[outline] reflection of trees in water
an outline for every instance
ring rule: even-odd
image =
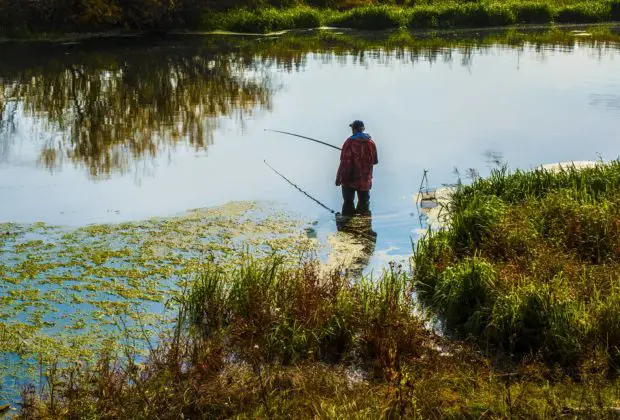
[[[200,149],[212,144],[218,116],[231,116],[242,119],[246,113],[257,107],[270,107],[272,89],[269,78],[262,72],[251,78],[244,74],[245,68],[229,55],[199,54],[191,50],[186,52],[168,51],[164,53],[111,54],[89,53],[68,59],[53,54],[44,65],[22,63],[21,69],[5,71],[0,64],[0,101],[2,108],[2,153],[7,154],[12,131],[10,119],[7,112],[9,98],[19,103],[24,115],[37,119],[35,126],[44,132],[44,143],[40,157],[42,164],[51,169],[67,158],[76,163],[86,165],[92,177],[104,177],[115,171],[126,171],[135,158],[154,157],[166,149],[181,142]]]
[[[476,55],[495,54],[499,50],[511,50],[518,54],[526,49],[535,51],[537,59],[545,60],[548,54],[563,53],[571,53],[584,46],[592,58],[600,59],[617,51],[620,33],[608,28],[594,29],[591,37],[577,37],[569,32],[556,29],[535,29],[526,31],[508,30],[455,33],[412,35],[406,32],[401,32],[385,37],[360,33],[355,36],[326,32],[311,36],[298,36],[291,34],[278,38],[264,39],[259,42],[251,42],[244,45],[243,54],[247,61],[259,62],[296,72],[306,66],[309,57],[326,64],[334,62],[343,65],[367,66],[371,64],[389,65],[394,62],[407,62],[414,64],[421,62],[432,64],[436,62],[452,63],[455,58],[460,58],[460,65],[470,68]]]
[[[420,63],[432,64],[439,62],[450,64],[454,62],[455,57],[459,57],[461,66],[470,68],[476,55],[492,54],[493,50],[501,47],[495,46],[491,47],[463,46],[452,48],[401,48],[364,51],[353,50],[349,51],[316,52],[304,53],[294,51],[275,57],[267,53],[259,53],[254,59],[263,65],[277,67],[291,72],[304,70],[309,60],[317,60],[322,64],[328,64],[335,63],[342,66],[352,66],[369,68],[373,65],[388,66],[395,63],[408,63],[414,65]]]
[[[389,65],[394,62],[434,62],[440,59],[451,61],[453,52],[472,49],[477,51],[483,47],[472,41],[472,45],[468,42],[456,42],[449,40],[432,40],[410,37],[405,39],[399,35],[386,37],[374,35],[370,36],[359,34],[352,36],[335,33],[323,32],[312,36],[291,34],[276,38],[264,39],[242,43],[238,52],[248,66],[258,63],[264,66],[277,67],[291,72],[302,70],[310,59],[325,64],[335,63],[343,65],[367,66],[371,64]]]
[[[363,51],[353,50],[321,52],[317,51],[301,52],[297,51],[284,52],[278,51],[278,56],[274,57],[273,50],[265,53],[260,52],[251,58],[254,62],[258,62],[265,66],[271,66],[283,69],[290,72],[301,71],[305,68],[309,60],[316,60],[323,64],[329,64],[334,63],[344,66],[350,65],[368,67],[372,64],[389,65],[395,62],[401,63],[406,62],[413,64],[420,62],[434,63],[439,60],[447,63],[452,61],[454,52],[460,52],[471,57],[474,49],[467,48],[454,50],[442,48],[432,49],[423,48],[413,49],[393,49]]]
[[[104,177],[115,171],[126,171],[137,158],[151,158],[178,144],[188,144],[198,149],[205,148],[212,142],[219,116],[233,116],[242,121],[245,115],[257,107],[270,108],[272,92],[278,87],[272,85],[268,72],[274,68],[301,72],[309,60],[355,66],[386,65],[393,63],[451,63],[456,59],[469,68],[477,55],[494,53],[503,49],[515,50],[519,56],[526,49],[533,50],[542,61],[549,51],[571,52],[578,45],[587,45],[594,55],[617,49],[617,34],[603,34],[604,41],[573,38],[553,31],[531,36],[513,32],[483,36],[466,40],[458,38],[414,38],[402,33],[383,39],[331,34],[312,36],[286,36],[279,38],[225,40],[207,37],[199,39],[185,38],[173,43],[132,41],[127,49],[117,45],[122,41],[116,40],[101,49],[64,47],[54,44],[28,48],[1,46],[0,56],[12,58],[0,62],[0,159],[8,159],[11,143],[15,141],[15,124],[24,114],[31,117],[44,140],[40,160],[47,168],[54,168],[65,159],[85,165],[93,177]]]
[[[16,130],[16,118],[18,106],[18,102],[10,98],[6,98],[0,94],[0,163],[7,162],[10,156],[11,147],[14,142],[14,138],[12,136]],[[2,85],[2,81],[0,78],[0,86]]]

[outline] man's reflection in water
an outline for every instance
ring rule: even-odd
[[[342,241],[350,244],[360,252],[352,251],[351,262],[347,268],[347,274],[354,279],[360,279],[364,270],[368,265],[370,259],[374,252],[377,238],[377,233],[372,230],[372,216],[368,215],[343,216],[339,214],[336,217],[336,227],[340,235],[347,235],[341,239]]]

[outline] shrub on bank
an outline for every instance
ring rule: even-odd
[[[614,21],[619,21],[620,19],[620,0],[613,0],[609,2],[610,8],[610,19]]]
[[[535,354],[541,356],[550,363],[557,363],[570,368],[587,359],[594,351],[604,351],[610,369],[614,370],[620,360],[620,325],[617,314],[609,309],[617,305],[620,286],[620,161],[605,165],[580,170],[570,169],[556,173],[543,170],[510,174],[503,170],[494,171],[490,177],[457,190],[448,209],[450,221],[446,229],[429,235],[418,244],[414,258],[414,280],[420,299],[443,320],[448,330],[460,335],[477,337],[483,343],[519,356]]]
[[[466,3],[461,5],[448,6],[440,9],[438,20],[438,26],[447,28],[454,27],[482,27],[507,25],[514,22],[514,17],[509,9],[500,5],[487,5],[480,3]]]
[[[433,6],[422,6],[409,9],[406,13],[406,26],[410,28],[416,29],[427,29],[434,28],[438,26],[438,22],[439,12],[438,8]]]
[[[17,0],[0,0],[0,33],[72,32],[70,31],[92,32],[114,28],[139,30],[162,29],[173,27],[192,27],[200,22],[199,18],[209,5],[201,0],[181,0],[177,1],[163,0],[126,0],[122,1],[108,0],[65,0],[43,1]]]
[[[587,2],[561,7],[556,11],[555,21],[559,23],[593,23],[606,21],[610,19],[610,5],[606,3]]]
[[[489,26],[506,26],[511,25],[516,23],[516,15],[510,5],[502,3],[493,3],[486,6],[487,13],[489,17],[488,22]]]
[[[333,14],[327,21],[327,25],[338,27],[344,27],[356,29],[379,30],[401,27],[405,25],[405,14],[402,8],[392,7],[383,5],[384,6],[370,6],[357,8],[343,12]]]
[[[551,5],[547,3],[527,2],[516,2],[511,4],[511,7],[516,18],[516,23],[527,24],[541,24],[553,22],[553,16],[554,14]]]
[[[252,33],[263,33],[286,29],[294,29],[315,28],[321,26],[323,18],[319,10],[308,7],[296,7],[288,9],[279,9],[269,8],[257,10],[240,9],[222,13],[208,14],[206,15],[202,26],[208,29],[221,29],[235,32]]]

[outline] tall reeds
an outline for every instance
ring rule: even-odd
[[[198,329],[204,338],[226,335],[229,352],[241,358],[247,349],[251,349],[253,357],[258,355],[263,360],[287,365],[302,360],[316,360],[324,362],[340,361],[362,351],[385,357],[383,346],[386,340],[394,340],[395,351],[408,354],[417,352],[417,348],[411,340],[425,336],[422,322],[415,317],[409,279],[395,266],[378,279],[362,279],[352,284],[336,273],[328,274],[321,273],[317,261],[292,268],[277,257],[259,261],[247,255],[246,262],[235,270],[224,274],[215,267],[209,268],[199,277],[184,303],[191,328]]]
[[[366,30],[381,30],[398,28],[421,29],[475,28],[507,26],[518,24],[571,23],[591,23],[618,20],[619,0],[586,1],[569,3],[552,1],[504,1],[496,0],[488,2],[452,2],[446,1],[419,3],[409,6],[400,6],[384,4],[366,4],[350,9],[319,9],[306,5],[281,8],[273,8],[235,9],[222,12],[207,13],[201,27],[205,29],[227,30],[237,32],[263,33],[277,30],[315,28],[321,26],[339,27]]]
[[[462,186],[454,194],[448,209],[450,224],[445,230],[430,234],[418,244],[414,258],[414,281],[422,301],[443,320],[447,328],[462,336],[473,336],[485,345],[520,357],[536,355],[553,364],[559,364],[569,369],[588,359],[597,351],[605,353],[609,370],[616,371],[620,357],[620,324],[616,323],[617,313],[611,310],[618,302],[617,292],[620,285],[620,162],[581,169],[569,168],[559,171],[540,170],[510,173],[504,168],[494,171],[489,178],[476,180],[469,186]]]

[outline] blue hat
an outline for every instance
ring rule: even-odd
[[[349,126],[355,129],[363,129],[365,128],[364,123],[360,120],[354,120]]]

